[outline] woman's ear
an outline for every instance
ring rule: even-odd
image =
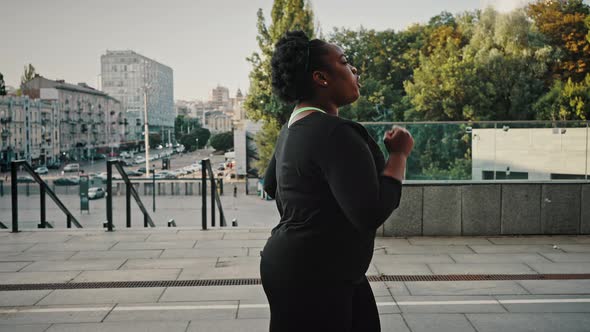
[[[313,80],[314,84],[323,87],[327,87],[329,83],[328,82],[328,77],[327,73],[320,71],[314,71],[312,75]]]

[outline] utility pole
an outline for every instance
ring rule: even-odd
[[[146,178],[149,178],[150,174],[149,155],[149,126],[148,121],[147,100],[147,84],[144,90],[144,131],[145,153],[145,165],[146,170],[145,174]]]

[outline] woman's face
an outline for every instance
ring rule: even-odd
[[[339,107],[350,104],[358,99],[360,86],[358,73],[356,68],[349,63],[347,58],[342,49],[338,46],[333,44],[326,45],[329,49],[324,59],[327,66],[326,81],[325,87],[333,102]]]

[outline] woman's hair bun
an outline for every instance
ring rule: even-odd
[[[292,103],[299,100],[307,94],[309,88],[305,79],[307,74],[306,67],[309,56],[309,50],[310,38],[302,31],[296,31],[290,31],[284,34],[275,45],[275,49],[271,61],[272,76],[271,76],[273,92],[278,98],[287,103]]]

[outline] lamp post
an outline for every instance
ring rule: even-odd
[[[200,139],[196,138],[196,149],[198,153],[199,145],[198,147],[199,143],[198,145],[199,140]]]

